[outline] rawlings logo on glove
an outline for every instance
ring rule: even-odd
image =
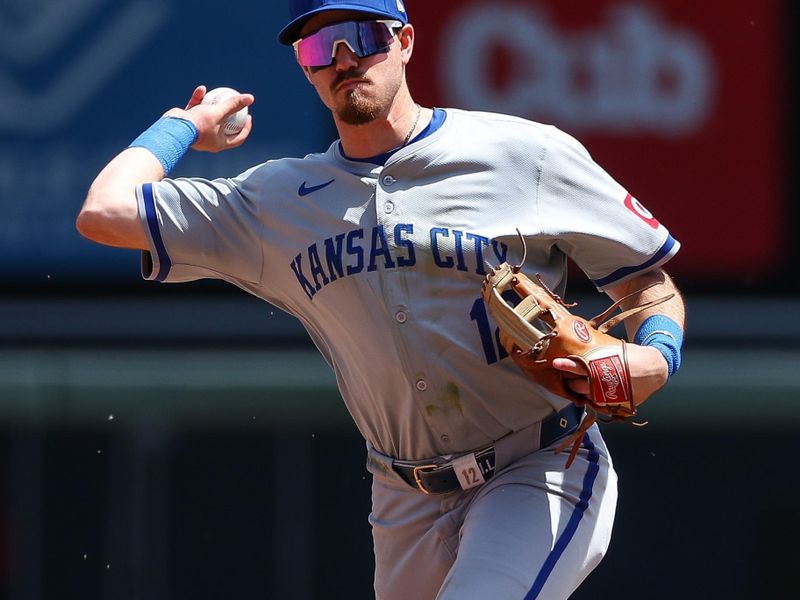
[[[610,420],[622,421],[634,416],[636,412],[625,342],[607,333],[612,328],[628,317],[669,299],[672,295],[629,309],[611,317],[612,313],[634,294],[618,300],[600,315],[590,320],[572,314],[569,309],[576,304],[567,304],[546,286],[539,275],[533,281],[521,272],[519,268],[504,263],[494,268],[482,284],[482,295],[488,311],[500,328],[500,342],[515,362],[529,378],[554,393],[586,409],[587,415],[577,430],[556,449],[557,453],[572,445],[572,449],[566,465],[568,469],[580,447],[585,432],[600,417]],[[553,367],[551,362],[556,358],[568,358],[584,366],[588,373],[589,395],[575,393],[566,383],[565,373]],[[502,293],[512,289],[521,300],[514,307],[504,299]]]

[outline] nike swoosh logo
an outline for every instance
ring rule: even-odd
[[[306,187],[306,182],[304,181],[301,185],[298,190],[298,194],[302,197],[320,190],[324,188],[333,183],[336,179],[332,179],[325,183],[316,186]]]

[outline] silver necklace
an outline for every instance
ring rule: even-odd
[[[401,147],[407,145],[413,133],[416,129],[420,118],[422,109],[421,105],[417,105],[417,112],[415,120],[411,128],[406,135]]]

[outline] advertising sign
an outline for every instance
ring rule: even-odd
[[[784,116],[782,112],[780,4],[775,0],[735,0],[724,5],[676,0],[653,2],[607,0],[473,1],[439,0],[432,12],[421,1],[408,7],[418,35],[409,72],[412,92],[423,104],[503,112],[558,126],[582,141],[592,156],[679,239],[684,246],[668,269],[698,281],[767,278],[779,262],[786,242],[783,153],[781,134]]]

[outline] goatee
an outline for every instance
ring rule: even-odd
[[[380,109],[377,103],[366,98],[357,90],[351,90],[347,95],[346,104],[336,112],[340,120],[350,125],[362,125],[373,121],[380,115]]]

